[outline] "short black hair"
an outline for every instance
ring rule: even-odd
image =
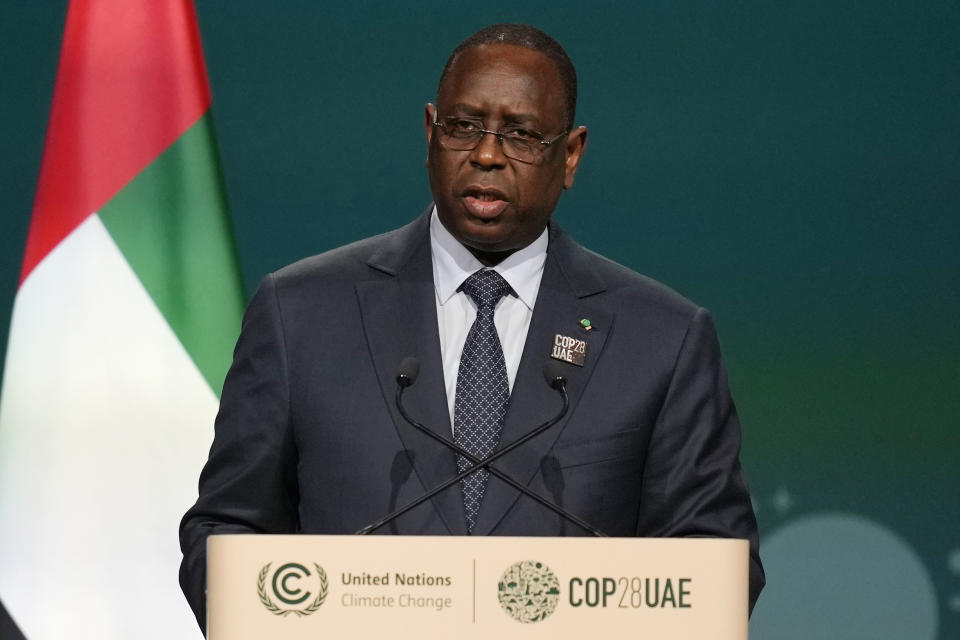
[[[559,43],[546,33],[530,25],[514,23],[501,23],[485,27],[462,41],[454,50],[448,59],[441,73],[437,90],[438,96],[444,80],[461,53],[471,48],[486,44],[508,44],[522,47],[542,53],[552,61],[560,74],[565,94],[565,112],[566,128],[573,129],[577,96],[577,80],[575,68],[567,53]]]

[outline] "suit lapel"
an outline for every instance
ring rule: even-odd
[[[560,363],[568,381],[566,386],[570,401],[570,408],[563,420],[494,464],[507,475],[527,486],[539,468],[542,459],[550,450],[571,417],[578,410],[578,401],[602,352],[606,338],[613,329],[614,314],[591,303],[590,296],[603,291],[606,286],[583,259],[586,252],[552,225],[548,256],[502,433],[501,446],[510,443],[556,415],[562,405],[559,394],[546,383],[542,370],[549,358],[556,333],[586,341],[586,354],[583,367],[565,363]],[[491,476],[474,531],[475,536],[491,534],[521,493],[495,477]],[[583,318],[589,319],[594,328],[588,331],[579,324]]]
[[[412,418],[448,438],[451,432],[441,360],[427,216],[422,217],[400,231],[395,241],[371,257],[369,266],[395,277],[358,283],[356,289],[368,345],[386,403],[391,413],[400,438],[412,459],[413,467],[425,491],[456,475],[455,456],[451,451],[406,423],[395,407],[397,367],[405,357],[414,356],[420,360],[418,380],[404,393],[404,405]],[[433,498],[432,502],[451,534],[465,534],[465,516],[459,487],[455,485]]]

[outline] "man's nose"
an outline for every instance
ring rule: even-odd
[[[485,132],[479,142],[476,148],[472,151],[471,161],[475,166],[486,168],[493,168],[505,166],[507,162],[507,159],[503,152],[502,144],[498,136],[492,132]]]

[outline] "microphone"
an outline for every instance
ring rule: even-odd
[[[560,386],[565,386],[566,382],[562,365],[557,360],[549,359],[545,363],[543,369],[543,373],[548,385],[552,388],[559,390]],[[416,364],[416,359],[410,358],[406,358],[401,366],[408,360],[413,360]],[[416,373],[413,374],[415,379]]]
[[[413,356],[404,358],[399,367],[396,378],[397,382],[396,406],[404,420],[423,433],[443,444],[468,460],[471,466],[406,505],[358,531],[358,535],[368,534],[426,501],[481,468],[486,468],[490,473],[540,504],[598,537],[606,537],[606,535],[581,519],[551,502],[491,465],[496,460],[540,434],[559,422],[569,409],[569,399],[565,389],[566,379],[560,364],[551,360],[544,365],[543,374],[548,384],[560,393],[563,403],[560,411],[552,418],[513,442],[495,451],[482,460],[468,452],[451,440],[431,430],[412,418],[405,409],[402,400],[403,392],[415,382],[419,369],[419,361]]]
[[[416,357],[408,356],[403,359],[399,365],[396,380],[400,387],[405,388],[411,386],[415,381],[419,372],[419,362]]]

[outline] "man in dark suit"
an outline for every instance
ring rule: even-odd
[[[709,313],[663,286],[580,247],[549,220],[561,193],[571,187],[586,144],[587,129],[573,126],[576,76],[564,50],[545,34],[525,25],[494,25],[475,34],[455,50],[441,75],[436,104],[425,107],[428,167],[435,205],[404,228],[301,261],[265,278],[249,307],[223,394],[210,458],[201,476],[199,500],[183,518],[181,584],[202,626],[206,536],[217,533],[352,533],[467,468],[467,460],[407,424],[394,406],[398,366],[405,357],[417,357],[421,372],[404,397],[411,416],[481,458],[556,414],[562,400],[543,378],[543,364],[552,357],[561,361],[572,408],[558,424],[496,462],[496,468],[610,536],[705,536],[749,538],[751,545],[751,609],[763,584],[754,515],[739,463],[740,431]],[[491,474],[477,473],[391,522],[385,532],[438,535],[584,535],[584,531]]]

